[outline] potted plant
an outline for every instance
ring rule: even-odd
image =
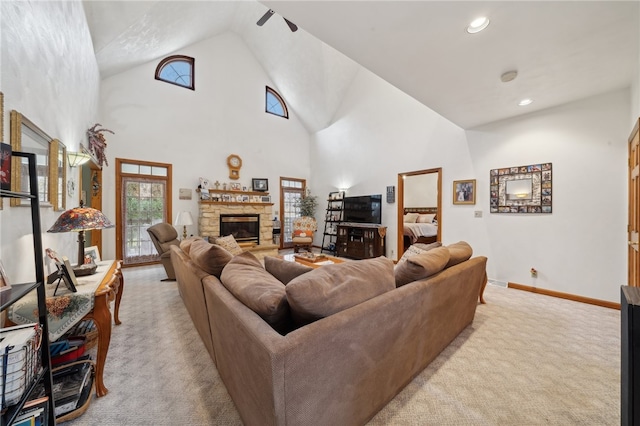
[[[312,196],[308,188],[305,195],[303,198],[299,199],[296,205],[300,210],[301,216],[305,216],[314,217],[316,208],[318,204],[317,200],[317,196]]]

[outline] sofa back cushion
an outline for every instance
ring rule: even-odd
[[[277,331],[284,334],[289,328],[291,322],[285,289],[285,285],[265,270],[260,261],[250,252],[245,252],[236,256],[227,264],[222,272],[220,279],[225,288],[237,298],[242,303],[261,317]]]
[[[393,261],[382,256],[377,258],[323,266],[293,279],[286,285],[286,292],[293,320],[296,325],[301,326],[344,310],[396,288],[393,273]]]
[[[268,272],[285,285],[298,276],[313,270],[313,268],[306,266],[294,261],[288,261],[271,256],[265,256],[264,258],[265,270]]]
[[[419,254],[414,255],[408,258],[403,262],[398,264],[394,270],[396,287],[399,287],[414,281],[429,277],[443,270],[446,266],[450,258],[450,254],[448,249],[444,247],[437,247]]]
[[[472,248],[467,242],[463,241],[459,241],[459,242],[446,246],[450,253],[450,258],[446,266],[447,268],[468,260],[472,256],[473,252]]]
[[[209,274],[220,278],[223,269],[233,257],[232,254],[220,246],[212,244],[200,239],[192,242],[190,246],[189,253],[190,257],[194,264]]]
[[[190,248],[192,243],[197,240],[202,240],[202,238],[197,236],[192,236],[187,238],[180,241],[179,246],[182,251],[186,254],[188,255],[190,252]]]

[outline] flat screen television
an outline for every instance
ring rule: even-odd
[[[376,195],[372,195],[345,197],[343,204],[343,221],[348,222],[360,223],[381,224],[381,215],[382,197],[381,193]]]

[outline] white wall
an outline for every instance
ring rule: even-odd
[[[103,168],[103,211],[113,220],[118,220],[115,216],[115,157],[173,164],[173,221],[178,212],[185,210],[190,211],[195,220],[198,216],[197,194],[189,201],[178,199],[178,188],[197,188],[200,177],[206,177],[212,182],[230,182],[226,159],[232,152],[243,159],[239,182],[244,186],[251,187],[251,178],[267,178],[275,212],[279,207],[279,176],[308,178],[310,166],[309,148],[310,140],[308,133],[293,113],[288,120],[265,112],[265,85],[278,90],[240,38],[233,33],[227,33],[174,52],[195,58],[195,91],[158,81],[153,78],[159,60],[140,66],[102,81],[101,122],[105,127],[114,131],[115,135],[107,135],[107,155],[110,166]],[[109,258],[115,256],[115,234],[106,234],[103,241],[103,250]],[[196,226],[188,228],[188,233],[197,234]]]
[[[1,1],[0,6],[0,16],[2,37],[0,90],[4,93],[5,110],[4,123],[4,141],[10,143],[9,112],[15,109],[23,114],[53,138],[58,138],[70,150],[76,150],[82,140],[86,140],[85,131],[94,123],[97,116],[99,91],[99,74],[81,2],[45,2]],[[9,201],[5,199],[0,216],[0,256],[9,276],[14,283],[34,280],[33,267],[24,267],[33,263],[30,210],[24,207],[9,207]],[[52,248],[74,260],[77,253],[77,233],[49,234],[45,232],[43,236],[43,246]],[[44,232],[50,228],[60,214],[44,206],[41,210],[41,225]],[[75,207],[78,202],[77,197],[67,199],[67,208]],[[75,176],[76,169],[67,169],[67,177]]]
[[[627,146],[630,97],[628,90],[623,90],[492,124],[467,132],[469,146],[478,178],[478,207],[485,211],[485,216],[481,221],[488,229],[495,268],[493,278],[603,300],[619,302],[619,286],[626,283],[627,165]],[[489,214],[488,183],[490,169],[532,164],[551,161],[553,168],[553,214]],[[529,271],[533,267],[538,270],[538,278],[532,278]]]

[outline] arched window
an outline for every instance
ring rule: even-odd
[[[280,95],[273,89],[267,86],[266,87],[266,95],[265,112],[280,116],[288,119],[288,110],[286,105],[284,101]]]
[[[162,60],[157,66],[155,74],[155,79],[194,90],[194,58],[181,55],[173,55]]]

